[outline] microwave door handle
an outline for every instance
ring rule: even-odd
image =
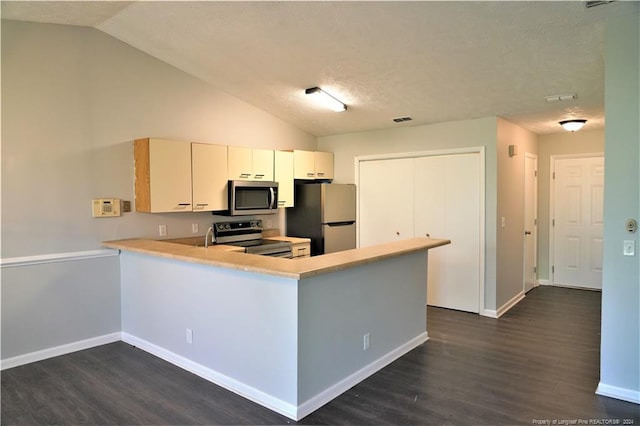
[[[270,202],[269,210],[273,210],[275,202],[275,192],[273,187],[269,187],[271,197]]]

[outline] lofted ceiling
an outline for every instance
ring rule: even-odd
[[[564,1],[460,2],[412,1],[406,2],[326,1],[314,2],[176,1],[66,1],[2,1],[1,18],[94,27],[316,136],[498,116],[539,134],[562,131],[557,121],[569,118],[587,118],[587,128],[601,128],[604,124],[604,35],[606,14],[615,13],[618,2],[588,9],[583,1]],[[305,97],[304,88],[319,86],[349,105],[346,113],[320,110]],[[577,99],[548,103],[546,96],[577,93]],[[410,116],[413,120],[394,124],[393,117]]]

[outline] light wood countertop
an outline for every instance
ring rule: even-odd
[[[412,238],[368,247],[349,250],[317,256],[297,259],[289,259],[234,252],[238,247],[219,245],[214,245],[207,248],[158,240],[140,239],[131,239],[103,242],[104,247],[161,257],[176,260],[281,277],[295,279],[302,279],[333,272],[357,266],[376,262],[383,259],[396,256],[429,249],[449,244],[451,240],[424,238]],[[287,239],[293,242],[293,238],[282,237]]]

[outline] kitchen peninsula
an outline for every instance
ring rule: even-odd
[[[401,241],[295,260],[233,252],[219,246],[204,248],[159,241],[136,239],[105,242],[103,246],[121,250],[122,340],[145,350],[294,420],[302,418],[428,339],[426,325],[427,250],[451,243],[442,239],[414,238]]]

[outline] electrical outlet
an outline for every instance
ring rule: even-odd
[[[192,344],[193,342],[193,333],[192,329],[187,328],[186,331],[186,341],[188,344]]]
[[[160,238],[161,237],[163,237],[167,235],[167,228],[165,224],[160,224],[158,230]]]
[[[363,337],[363,350],[365,351],[369,349],[370,345],[370,333],[366,333]]]
[[[199,230],[199,225],[197,223],[193,223],[192,226],[192,233],[194,234],[198,234]]]

